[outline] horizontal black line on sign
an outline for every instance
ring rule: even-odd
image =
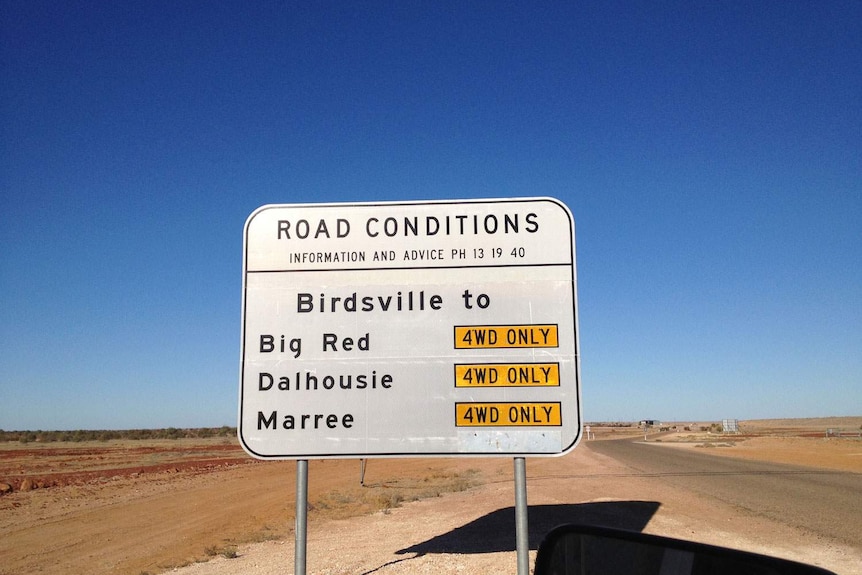
[[[572,266],[572,263],[548,263],[544,264],[517,264],[495,265],[452,266],[427,266],[380,268],[373,267],[351,268],[295,269],[265,270],[245,270],[248,274],[259,273],[283,273],[306,272],[338,272],[361,271],[392,271],[415,270],[473,269],[480,268],[514,268],[525,267],[529,268],[542,267],[549,267]]]

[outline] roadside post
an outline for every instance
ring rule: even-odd
[[[515,502],[516,543],[517,575],[529,575],[529,538],[526,472],[526,458],[517,456],[514,460]]]
[[[294,571],[295,575],[304,575],[306,572],[307,529],[308,491],[308,460],[298,460],[296,467],[295,528],[295,567]]]
[[[515,462],[516,542],[519,575],[529,573],[525,457],[565,455],[581,440],[581,423],[574,221],[566,205],[550,197],[447,201],[264,205],[246,220],[244,235],[238,441],[254,458],[297,460],[296,574],[305,574],[308,459],[360,458],[362,482],[367,457],[513,457]]]

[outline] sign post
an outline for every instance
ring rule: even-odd
[[[295,575],[306,575],[306,567],[307,532],[308,488],[308,460],[298,460],[296,464],[295,533],[295,554],[294,561],[295,565],[294,572]]]
[[[526,460],[522,457],[515,457],[514,462],[515,501],[516,543],[517,571],[518,575],[529,575],[529,538],[527,492],[526,481]]]
[[[255,458],[286,459],[448,456],[555,456],[572,450],[581,437],[574,220],[565,205],[551,197],[452,201],[266,205],[249,215],[244,232],[242,325],[238,436],[243,448]]]

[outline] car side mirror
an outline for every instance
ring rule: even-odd
[[[538,550],[534,575],[836,575],[824,569],[788,560],[714,546],[635,532],[592,526],[563,525],[554,529],[545,537]]]

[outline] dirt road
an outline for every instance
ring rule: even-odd
[[[702,449],[669,449],[661,444],[622,440],[597,442],[589,447],[624,464],[635,474],[659,478],[664,482],[738,508],[753,516],[761,516],[808,531],[819,537],[838,539],[849,545],[862,542],[862,475],[851,472],[731,458],[715,458]]]

